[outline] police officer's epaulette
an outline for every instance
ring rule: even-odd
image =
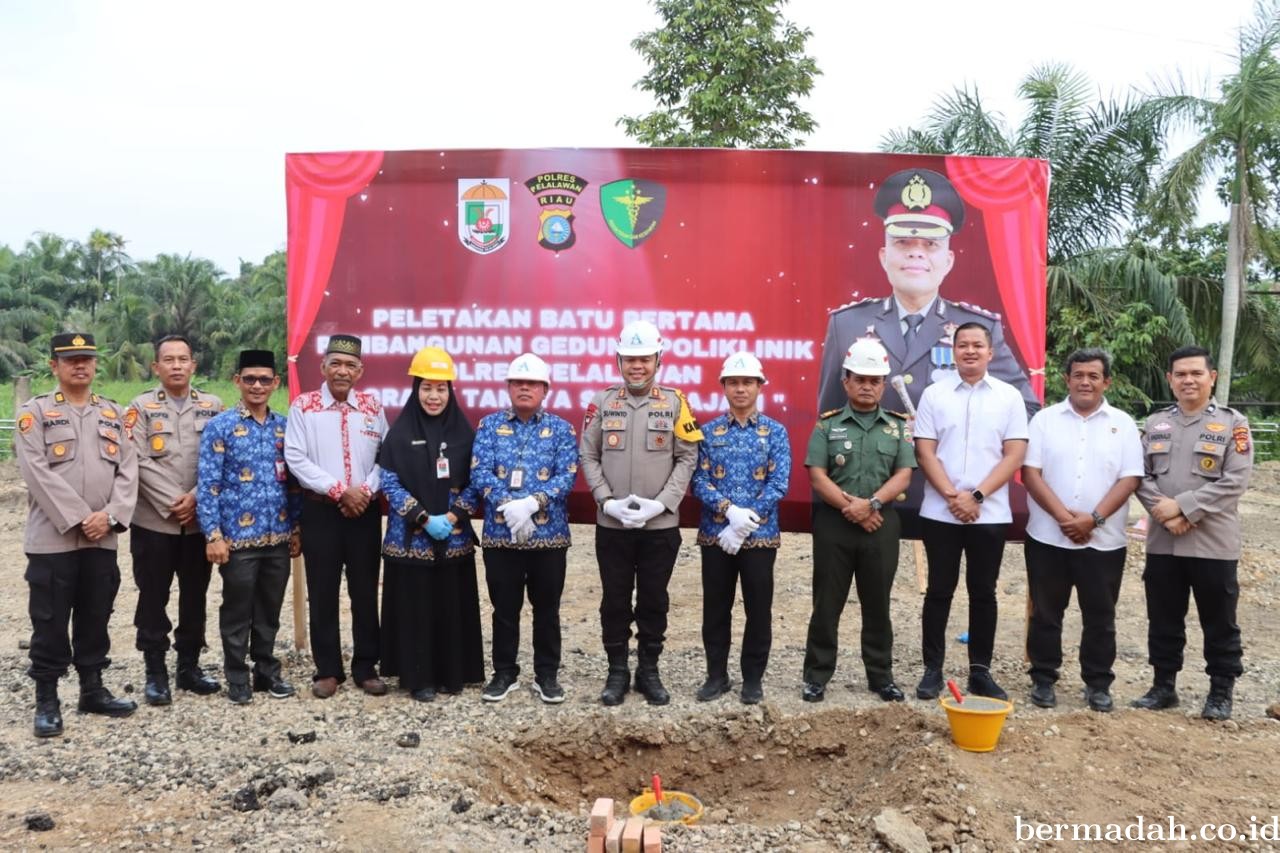
[[[967,310],[985,317],[995,320],[1001,319],[1001,315],[997,312],[991,311],[980,306],[965,302],[955,302],[954,304]]]
[[[860,299],[856,299],[836,307],[829,310],[830,315],[846,309],[872,302],[880,301],[884,297],[867,297]]]
[[[820,413],[819,420],[822,420],[833,416],[838,414],[843,411],[843,407],[830,410]]]

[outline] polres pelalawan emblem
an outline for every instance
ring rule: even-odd
[[[458,233],[460,241],[467,249],[479,254],[488,254],[503,247],[509,238],[510,196],[510,180],[500,178],[458,179]]]

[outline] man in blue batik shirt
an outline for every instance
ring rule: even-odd
[[[726,358],[719,376],[731,410],[706,424],[691,487],[703,506],[697,540],[702,552],[703,612],[702,636],[707,660],[707,679],[695,696],[700,701],[710,701],[728,692],[732,685],[727,672],[734,595],[740,578],[746,617],[740,663],[743,682],[741,702],[755,705],[763,700],[762,682],[771,645],[771,610],[773,591],[773,568],[780,541],[777,506],[787,491],[791,465],[788,435],[782,424],[758,412],[756,406],[765,377],[760,361],[751,353],[739,353]]]
[[[197,478],[197,518],[207,542],[206,557],[220,568],[223,580],[223,599],[219,616],[229,700],[236,704],[248,704],[252,699],[246,654],[253,660],[253,690],[265,690],[274,698],[293,696],[294,688],[281,676],[281,665],[273,651],[292,558],[301,554],[299,527],[301,493],[291,482],[284,462],[285,417],[269,410],[268,399],[280,384],[272,351],[247,350],[240,353],[234,381],[241,394],[240,403],[210,420],[202,435]]]
[[[567,550],[570,544],[566,502],[578,469],[577,441],[573,427],[563,419],[541,409],[551,381],[549,366],[537,355],[526,353],[513,360],[508,369],[508,391],[512,407],[481,419],[473,447],[471,486],[484,497],[485,515],[481,541],[487,585],[492,606],[493,676],[483,691],[483,700],[497,703],[517,687],[520,613],[526,592],[533,610],[533,659],[536,691],[544,703],[563,703],[565,695],[557,680],[561,652],[560,601],[565,579]]]

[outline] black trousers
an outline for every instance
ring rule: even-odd
[[[224,673],[229,684],[248,684],[250,671],[246,661],[247,656],[252,659],[255,671],[264,678],[272,678],[280,674],[281,664],[274,654],[274,645],[280,622],[280,613],[290,573],[290,561],[287,543],[282,543],[274,546],[231,551],[229,562],[220,567],[223,583],[223,599],[219,614],[224,657]]]
[[[490,547],[483,550],[486,583],[492,607],[492,655],[494,672],[517,676],[520,670],[516,660],[519,644],[520,616],[526,593],[532,609],[534,674],[539,680],[557,675],[560,666],[562,637],[559,610],[566,574],[567,548],[521,549]]]
[[[178,579],[178,621],[173,644],[180,657],[197,658],[206,643],[205,631],[207,615],[206,598],[211,576],[211,566],[205,556],[205,539],[198,533],[171,534],[133,527],[130,532],[130,549],[133,561],[133,576],[138,589],[138,597],[134,620],[137,649],[144,652],[167,652],[170,646],[169,633],[173,628],[167,610],[174,576]]]
[[[900,521],[896,511],[883,512],[884,524],[872,534],[844,519],[840,513],[824,503],[815,506],[813,529],[813,609],[808,629],[804,667],[804,680],[808,683],[827,685],[834,673],[837,661],[839,624],[851,587],[855,582],[861,609],[861,653],[869,687],[878,689],[894,681],[892,664],[893,630],[890,615],[890,596],[897,568],[900,536]]]
[[[1028,537],[1024,544],[1029,594],[1032,605],[1027,637],[1027,652],[1030,662],[1029,675],[1037,682],[1057,682],[1062,661],[1062,622],[1074,587],[1082,618],[1079,657],[1082,681],[1091,687],[1106,689],[1114,682],[1113,666],[1116,655],[1115,607],[1119,597],[1127,549],[1099,550],[1091,548],[1070,549],[1049,545]]]
[[[681,544],[679,529],[639,530],[616,529],[596,526],[595,546],[602,587],[600,611],[603,643],[606,651],[627,648],[631,635],[631,623],[635,622],[637,639],[641,651],[660,655],[665,636],[669,606],[668,585]]]
[[[54,554],[29,554],[25,578],[29,586],[29,612],[32,624],[28,676],[39,682],[54,682],[65,674],[72,663],[80,674],[100,671],[109,665],[110,638],[107,627],[121,580],[116,551],[100,548],[87,548]]]
[[[773,594],[773,569],[778,549],[770,547],[743,549],[732,556],[717,546],[701,546],[703,600],[702,635],[709,676],[726,675],[731,641],[732,615],[737,587],[741,583],[745,617],[740,664],[742,679],[747,682],[758,682],[763,679],[771,647],[771,614]]]
[[[968,629],[969,636],[968,653],[970,666],[991,667],[997,618],[996,586],[1000,569],[1008,524],[959,524],[921,518],[922,536],[928,562],[928,584],[922,615],[922,653],[924,665],[929,668],[941,668],[945,660],[945,637],[952,599],[959,579],[960,560],[963,553],[966,563],[965,579],[970,603]]]
[[[340,586],[345,565],[352,620],[353,649],[351,672],[357,683],[377,676],[380,635],[379,630],[378,587],[381,558],[380,548],[381,518],[378,506],[375,502],[358,518],[345,518],[336,505],[308,500],[302,506],[301,528],[307,587],[310,639],[316,668],[315,679],[331,677],[345,682],[340,633]]]
[[[1194,595],[1204,638],[1205,671],[1210,676],[1237,678],[1243,673],[1241,635],[1236,616],[1238,598],[1237,561],[1148,554],[1143,578],[1145,587],[1149,623],[1148,640],[1150,665],[1156,670],[1173,674],[1181,670],[1186,639],[1185,624],[1190,595]]]

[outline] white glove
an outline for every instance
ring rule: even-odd
[[[667,510],[660,501],[633,496],[632,501],[639,505],[638,509],[632,511],[636,523],[628,526],[642,527],[650,520],[657,517]]]
[[[603,513],[615,519],[627,527],[631,527],[636,519],[637,512],[629,508],[628,504],[634,499],[631,495],[626,498],[607,500],[602,507]],[[637,526],[643,526],[642,522]]]
[[[529,540],[535,531],[536,526],[532,518],[528,518],[523,523],[512,528],[512,540],[522,545]]]
[[[753,510],[731,505],[724,514],[731,528],[737,533],[743,534],[744,541],[747,534],[754,532],[759,528],[760,518]]]
[[[740,549],[746,537],[746,533],[735,533],[733,527],[727,527],[718,535],[718,541],[720,546],[725,553],[732,555],[737,553]]]
[[[511,500],[497,507],[497,512],[503,514],[507,525],[513,532],[530,520],[539,509],[539,504],[536,498],[531,495],[523,498]]]

